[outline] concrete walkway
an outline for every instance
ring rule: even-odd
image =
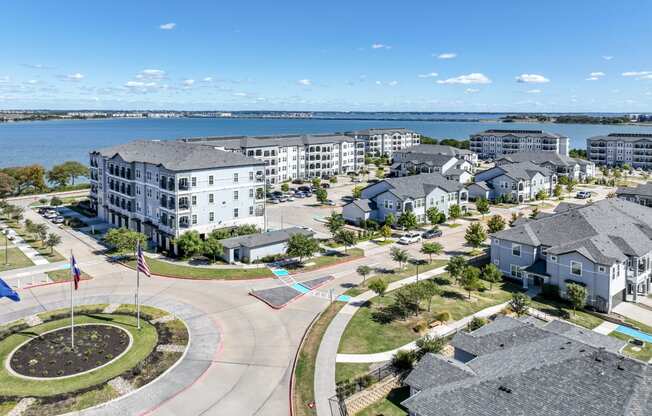
[[[593,329],[593,331],[604,335],[607,335],[614,331],[618,326],[617,324],[611,322],[605,321]]]
[[[649,326],[652,326],[652,310],[647,309],[630,302],[621,302],[612,310],[616,313],[626,317],[640,322]]]
[[[33,248],[19,235],[16,234],[13,240],[11,240],[12,244],[17,248],[36,265],[48,264],[50,262],[45,258],[43,257]],[[5,224],[1,222],[0,223]]]

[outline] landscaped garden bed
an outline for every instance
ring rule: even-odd
[[[123,305],[112,313],[104,313],[105,305],[94,305],[75,308],[75,353],[70,350],[69,310],[64,309],[38,314],[43,323],[30,328],[23,320],[0,327],[0,362],[5,363],[14,350],[11,360],[11,372],[4,366],[0,367],[0,403],[18,403],[23,397],[32,397],[37,400],[22,415],[47,416],[82,410],[121,396],[124,392],[118,391],[110,381],[118,379],[132,390],[152,382],[178,361],[183,354],[182,349],[188,344],[189,336],[185,324],[177,319],[164,322],[150,322],[168,314],[157,308],[143,307],[141,311],[141,330],[137,329],[135,309],[132,305]],[[158,350],[159,345],[181,346],[180,350]],[[24,377],[19,374],[38,379]]]
[[[254,268],[220,268],[196,267],[180,264],[176,264],[166,261],[151,258],[147,258],[147,263],[152,274],[161,276],[186,279],[209,280],[231,280],[254,279],[267,278],[274,277],[273,273],[266,267]],[[123,262],[126,266],[135,269],[136,265],[135,259],[131,258]]]

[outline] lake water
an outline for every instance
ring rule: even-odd
[[[585,148],[586,138],[597,135],[615,132],[652,132],[652,127],[636,126],[610,126],[606,125],[470,122],[351,120],[296,119],[214,119],[182,118],[178,119],[119,119],[97,120],[58,120],[0,124],[0,167],[40,163],[47,167],[68,160],[75,160],[88,163],[88,151],[137,139],[173,139],[200,136],[243,135],[265,135],[295,133],[317,133],[338,132],[377,127],[404,127],[434,138],[468,139],[469,134],[492,128],[531,129],[541,129],[570,136],[572,148]]]

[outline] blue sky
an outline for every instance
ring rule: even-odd
[[[228,2],[204,1],[114,1],[108,2],[4,0],[0,17],[0,108],[44,108],[67,109],[92,108],[157,109],[435,111],[591,111],[652,112],[652,7],[645,1],[452,1],[250,1]]]

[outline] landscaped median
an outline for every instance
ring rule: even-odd
[[[124,305],[113,311],[106,311],[107,305],[92,305],[75,308],[75,350],[70,349],[69,311],[65,309],[41,313],[35,318],[18,321],[0,328],[0,390],[0,415],[5,414],[26,396],[35,399],[22,415],[47,416],[81,410],[121,396],[154,380],[180,359],[189,339],[188,332],[184,323],[173,317],[168,320],[154,320],[168,314],[157,308],[141,307],[141,330],[137,329],[134,306]]]
[[[0,233],[0,271],[4,271],[32,266],[33,262],[18,248],[8,241],[4,235]],[[5,250],[5,244],[7,245]]]

